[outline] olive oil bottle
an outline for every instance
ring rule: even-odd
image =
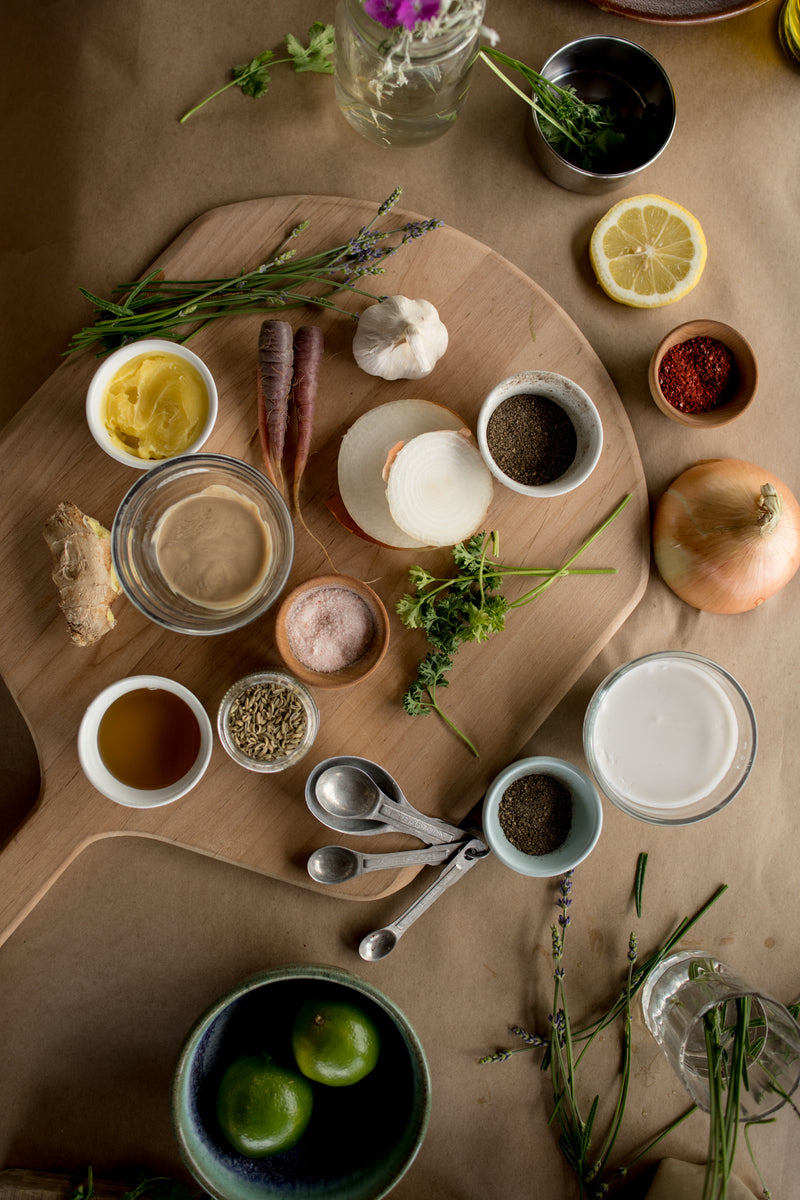
[[[780,42],[787,54],[793,61],[795,65],[800,66],[800,0],[785,0],[780,12],[778,27]]]

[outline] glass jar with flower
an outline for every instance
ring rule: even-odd
[[[410,146],[428,143],[444,134],[454,123],[466,97],[471,69],[475,61],[485,8],[485,0],[338,0],[336,20],[335,83],[337,102],[347,120],[366,139],[388,146]]]

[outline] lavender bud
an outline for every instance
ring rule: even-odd
[[[390,195],[381,205],[378,210],[378,215],[381,216],[392,209],[396,204],[399,199],[402,192],[402,187],[396,187]]]
[[[490,1055],[486,1055],[478,1059],[478,1064],[483,1064],[506,1061],[511,1057],[511,1051],[507,1050],[502,1050]]]
[[[632,931],[630,935],[629,941],[628,958],[630,962],[635,962],[637,957],[637,937],[636,933]]]

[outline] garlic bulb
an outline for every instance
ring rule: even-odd
[[[425,300],[412,300],[402,296],[391,296],[370,307],[361,315],[353,344],[353,351],[356,362],[367,373],[389,380],[402,378],[417,379],[428,375],[447,348],[448,334],[434,306]]]

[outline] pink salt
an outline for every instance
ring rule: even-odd
[[[375,635],[375,623],[370,608],[360,595],[348,588],[328,585],[312,589],[299,597],[291,607],[287,619],[287,636],[292,653],[307,669],[327,674],[355,664],[368,649]]]

